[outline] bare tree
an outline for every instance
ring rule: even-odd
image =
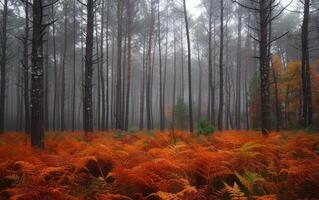
[[[132,59],[131,48],[132,44],[131,40],[132,40],[132,4],[131,0],[127,0],[127,6],[128,24],[128,55],[127,59],[128,61],[127,78],[126,103],[126,109],[125,124],[125,128],[126,132],[128,130],[129,118],[129,113],[130,95],[131,79],[131,75]]]
[[[72,96],[72,130],[74,133],[75,129],[75,118],[76,110],[75,112],[76,100],[76,0],[74,0],[73,3],[73,79]]]
[[[219,104],[218,123],[218,129],[221,130],[223,129],[223,107],[224,103],[223,82],[223,54],[224,48],[223,44],[224,32],[224,15],[223,17],[224,11],[224,1],[222,0],[220,0],[220,8],[221,12],[220,17],[220,48],[219,67],[219,71],[220,75],[219,80]]]
[[[159,86],[160,91],[159,92],[160,104],[159,109],[160,107],[160,130],[163,131],[164,129],[164,111],[163,92],[163,86],[162,69],[162,60],[161,43],[161,29],[160,12],[160,0],[158,0],[158,27],[157,31],[158,35],[158,39],[159,55],[159,70],[160,88]]]
[[[40,0],[34,0],[32,6],[33,13],[33,17],[32,24],[33,22],[32,45],[32,57],[31,80],[31,133],[31,142],[32,146],[40,148],[44,148],[44,141],[43,143],[44,135],[44,95],[43,72],[43,38],[45,35],[45,31],[47,27],[50,23],[44,24],[43,19],[44,14],[43,13],[45,7],[49,7],[51,5],[43,5],[43,2]]]
[[[30,91],[29,84],[29,49],[28,45],[29,41],[29,34],[30,30],[29,23],[29,1],[27,0],[25,2],[25,26],[23,40],[23,54],[22,63],[24,74],[23,72],[23,77],[24,97],[24,104],[25,124],[25,132],[30,135],[30,96],[29,89]]]
[[[94,6],[96,2],[96,0],[87,0],[87,4],[85,5],[87,10],[87,28],[86,39],[85,58],[85,62],[84,93],[83,106],[84,113],[83,111],[84,123],[84,129],[85,133],[92,133],[93,131],[93,114],[92,93],[92,89],[93,67],[93,42],[94,20]]]
[[[8,0],[4,0],[3,5],[2,25],[1,35],[1,39],[0,43],[1,47],[0,69],[1,73],[0,86],[0,134],[4,132],[5,109],[6,89],[6,74],[7,54],[7,35],[8,37],[7,30],[8,10]]]
[[[61,86],[61,97],[60,95],[61,101],[60,113],[61,127],[61,131],[64,131],[65,129],[65,68],[66,62],[67,46],[68,40],[67,42],[68,28],[68,8],[67,1],[65,1],[63,6],[64,12],[64,37],[62,61]]]
[[[241,119],[241,97],[242,99],[241,92],[242,88],[241,87],[241,65],[242,67],[241,59],[242,55],[241,54],[241,45],[242,39],[241,35],[242,29],[242,8],[240,7],[238,7],[238,28],[237,47],[237,65],[236,84],[236,94],[235,113],[235,125],[236,129],[241,129],[241,122],[240,117]]]
[[[193,126],[193,120],[192,103],[192,91],[191,68],[191,51],[190,38],[188,20],[186,6],[186,2],[187,1],[183,0],[184,14],[186,30],[187,39],[188,55],[188,80],[189,98],[189,128],[191,133],[193,133],[194,129]]]
[[[122,31],[123,11],[123,0],[118,0],[117,3],[117,24],[118,28],[117,33],[117,64],[116,83],[116,114],[115,112],[116,128],[119,129],[123,129],[122,112],[122,104],[121,106],[122,98],[122,77],[121,72],[122,72],[121,68],[122,44]]]
[[[310,0],[305,0],[303,3],[304,7],[303,16],[301,38],[302,48],[301,46],[302,54],[302,85],[303,103],[302,120],[302,124],[305,128],[306,127],[313,124],[313,119],[312,102],[312,98],[311,81],[310,74],[309,53],[309,46],[308,41],[309,35],[308,37],[309,31],[309,14]]]

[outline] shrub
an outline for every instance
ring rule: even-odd
[[[174,107],[174,110],[176,119],[175,123],[175,127],[180,130],[185,130],[187,129],[188,119],[188,111],[187,106],[184,102],[183,99],[179,98],[178,98],[176,103]]]
[[[196,134],[199,135],[208,135],[213,133],[214,131],[215,133],[215,129],[210,123],[207,119],[203,119],[201,120],[200,121],[198,127],[196,131]]]

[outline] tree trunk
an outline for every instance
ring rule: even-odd
[[[34,0],[32,5],[33,9],[33,20],[32,51],[32,59],[31,82],[31,106],[32,104],[31,111],[31,143],[33,147],[44,148],[44,121],[43,116],[44,118],[43,107],[44,102],[43,73],[43,39],[45,32],[45,27],[43,24],[43,6],[41,0]]]
[[[260,57],[259,62],[260,60],[260,77],[261,83],[260,81],[261,99],[261,125],[262,133],[263,135],[267,135],[269,133],[270,129],[270,104],[269,81],[269,61],[268,50],[269,46],[268,41],[268,19],[269,10],[267,0],[261,0],[260,3],[260,21],[259,25],[260,25],[259,29],[260,29],[259,47]]]
[[[1,37],[1,52],[0,69],[1,73],[0,86],[0,134],[4,132],[5,120],[5,115],[4,117],[5,111],[5,106],[6,86],[6,72],[7,52],[7,29],[8,9],[8,0],[4,0],[3,5],[3,11]]]
[[[224,8],[224,4],[223,0],[220,0],[221,11],[220,22],[220,55],[219,59],[220,75],[220,79],[219,84],[220,88],[219,95],[219,105],[218,124],[218,130],[220,130],[220,132],[223,128],[223,107],[224,103],[223,84],[223,51],[224,45],[223,47],[224,29],[223,16]]]
[[[142,73],[141,89],[140,102],[140,115],[139,126],[139,130],[143,130],[144,126],[144,108],[145,92],[145,88],[146,72],[145,73],[146,65],[146,43],[147,33],[145,33],[145,35],[143,43],[143,55],[142,60],[143,58],[142,64],[143,62],[142,68],[143,66]]]
[[[159,89],[160,89],[159,93],[160,103],[159,107],[160,111],[159,110],[160,116],[160,130],[163,131],[164,129],[164,114],[163,109],[164,105],[163,98],[163,90],[162,85],[163,87],[162,74],[162,67],[161,42],[161,30],[160,13],[160,0],[158,0],[158,31],[157,29],[158,34],[158,38],[159,54],[159,78],[160,84]]]
[[[127,59],[128,61],[127,78],[126,103],[125,128],[126,132],[128,130],[129,120],[129,111],[130,97],[131,71],[131,64],[132,66],[131,59],[132,55],[131,54],[131,43],[132,25],[132,13],[131,0],[128,0],[127,2],[127,6],[128,24],[128,55]]]
[[[101,16],[101,29],[100,38],[101,42],[100,47],[100,71],[101,89],[102,102],[101,109],[102,109],[101,116],[101,130],[103,130],[103,132],[106,128],[106,121],[105,117],[106,113],[105,102],[105,89],[104,70],[104,32],[104,28],[105,14],[104,16],[105,9],[105,5],[104,1],[102,1]]]
[[[241,44],[242,36],[241,38],[242,24],[242,14],[241,7],[238,7],[238,28],[237,47],[237,65],[236,84],[236,95],[235,114],[235,125],[236,129],[241,129],[241,89],[242,91],[241,84],[242,80],[241,79]]]
[[[310,0],[305,0],[304,3],[304,10],[303,14],[302,31],[301,35],[302,49],[302,77],[303,99],[303,107],[302,124],[305,128],[306,127],[313,124],[312,100],[311,82],[310,75],[309,53],[308,41],[309,23],[309,14]]]
[[[56,119],[57,103],[58,103],[57,96],[57,65],[56,48],[56,33],[55,24],[52,25],[53,33],[52,32],[53,36],[52,35],[53,42],[53,50],[54,74],[54,91],[53,108],[53,118],[52,116],[53,124],[53,131],[55,131],[57,127]],[[52,4],[52,16],[55,17],[54,11],[54,7]]]
[[[122,78],[121,71],[122,73],[121,66],[122,46],[122,23],[123,15],[122,17],[123,7],[123,2],[122,0],[118,0],[117,5],[117,24],[118,28],[117,35],[117,66],[116,85],[116,112],[115,116],[116,124],[116,129],[123,129],[123,122],[121,116],[121,110],[122,104],[121,106],[122,98]]]
[[[73,5],[73,83],[72,100],[72,130],[74,133],[75,129],[75,118],[76,112],[75,114],[76,98],[76,0],[74,0]]]
[[[24,72],[23,76],[24,84],[23,82],[24,88],[24,105],[25,123],[25,132],[28,134],[30,134],[30,108],[29,83],[29,47],[28,49],[29,33],[30,29],[29,24],[29,2],[30,1],[26,0],[25,5],[25,16],[26,14],[25,23],[25,31],[23,39],[23,56],[22,63]]]
[[[109,123],[110,109],[109,92],[109,40],[109,31],[108,33],[109,27],[109,20],[110,4],[110,0],[108,0],[107,3],[107,15],[106,32],[106,115],[105,128],[106,132],[109,128]]]
[[[212,59],[212,8],[213,4],[212,0],[210,0],[209,11],[209,21],[208,40],[208,68],[209,76],[208,74],[209,81],[210,99],[209,97],[210,103],[209,101],[210,106],[209,111],[209,116],[210,121],[213,125],[215,123],[213,118],[214,112],[214,106],[213,108],[214,102],[212,101],[216,101],[214,99],[214,91],[213,79],[212,64],[213,60]]]
[[[148,52],[147,57],[148,55],[147,68],[147,72],[146,91],[146,105],[147,123],[147,127],[150,131],[152,127],[151,112],[151,105],[152,107],[151,100],[151,94],[152,96],[151,87],[151,71],[152,65],[151,61],[152,51],[152,41],[154,25],[155,18],[154,15],[154,3],[155,2],[151,1],[151,11],[150,28],[149,37],[148,48]],[[155,45],[154,46],[155,48]]]
[[[189,85],[188,83],[189,95],[189,125],[190,131],[192,134],[194,130],[193,125],[193,121],[192,104],[192,89],[191,64],[191,52],[190,37],[189,33],[188,20],[186,8],[186,4],[185,0],[183,0],[184,6],[184,14],[186,30],[187,37],[188,55],[188,77]]]
[[[92,133],[93,131],[93,113],[92,96],[92,92],[93,60],[93,39],[94,17],[94,1],[92,0],[87,0],[87,30],[86,39],[85,60],[85,70],[84,97],[84,114],[83,112],[84,118],[84,130],[86,134],[88,133]]]
[[[67,2],[65,2],[64,7],[64,45],[62,63],[62,67],[61,88],[61,108],[60,112],[61,126],[61,131],[64,131],[65,129],[65,70],[66,60],[67,42],[67,37],[68,31],[67,33],[68,25],[67,19],[68,17],[68,13]]]

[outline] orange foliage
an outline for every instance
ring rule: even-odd
[[[159,132],[152,135],[142,133],[117,135],[110,133],[97,133],[91,136],[90,141],[85,140],[82,133],[48,134],[45,140],[46,150],[40,151],[29,147],[27,138],[24,134],[13,133],[1,135],[0,142],[0,199],[87,199],[110,200],[149,200],[153,199],[176,200],[237,199],[278,199],[319,198],[319,159],[318,155],[319,141],[319,135],[312,135],[300,133],[271,133],[267,138],[256,132],[235,131],[221,132],[205,137],[193,137],[186,133],[176,131],[176,143],[173,143],[169,132]]]

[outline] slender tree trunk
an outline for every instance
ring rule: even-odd
[[[61,131],[64,131],[65,129],[65,71],[67,47],[67,37],[68,31],[67,33],[68,25],[67,19],[68,17],[68,11],[67,2],[65,2],[64,7],[64,45],[62,63],[62,75],[61,80],[61,108],[60,112],[61,126]]]
[[[188,20],[186,6],[186,2],[187,1],[183,0],[184,6],[184,14],[186,30],[187,38],[188,56],[188,77],[189,85],[188,83],[189,95],[189,125],[190,131],[192,134],[194,130],[193,125],[193,120],[192,103],[192,89],[191,64],[191,52],[190,37],[189,33]]]
[[[268,50],[269,46],[268,41],[268,22],[267,24],[269,11],[268,5],[268,1],[266,0],[261,0],[260,3],[260,21],[259,25],[260,25],[259,29],[260,29],[259,47],[260,57],[259,62],[260,60],[260,75],[261,83],[260,81],[261,97],[261,125],[262,133],[263,135],[267,135],[269,133],[270,129],[270,105],[269,82],[269,61]]]
[[[208,67],[209,77],[208,75],[209,80],[208,83],[209,81],[210,99],[209,105],[210,104],[209,112],[210,110],[209,118],[211,123],[213,124],[215,123],[213,120],[214,110],[213,106],[214,96],[214,90],[212,68],[212,61],[213,63],[212,56],[212,8],[213,4],[212,0],[210,0],[209,11],[209,21],[208,40]]]
[[[100,58],[101,60],[99,49],[98,31],[98,24],[97,15],[94,16],[95,26],[95,47],[94,47],[96,50],[97,63],[96,61],[97,69],[97,90],[96,95],[97,93],[96,99],[95,114],[96,114],[93,118],[93,125],[95,121],[95,123],[97,128],[97,130],[101,130],[101,83],[101,71]]]
[[[143,43],[143,58],[142,64],[143,62],[142,76],[141,87],[140,104],[140,114],[139,129],[142,130],[143,130],[144,126],[144,108],[145,92],[145,88],[146,70],[146,43],[147,33],[145,33],[145,35]]]
[[[4,132],[5,120],[4,113],[5,115],[5,106],[6,86],[6,73],[7,53],[7,28],[8,8],[8,0],[4,0],[3,5],[2,23],[1,38],[1,50],[0,69],[1,73],[0,86],[0,134]]]
[[[87,30],[86,39],[85,60],[85,73],[84,94],[84,114],[83,112],[84,118],[84,130],[86,134],[88,133],[92,133],[93,131],[93,114],[92,93],[92,89],[93,67],[93,44],[94,12],[94,1],[92,0],[87,0]]]
[[[122,73],[121,67],[121,63],[122,57],[121,59],[122,53],[122,34],[123,6],[123,2],[122,0],[118,0],[117,5],[117,23],[118,28],[117,39],[117,66],[116,85],[116,115],[115,113],[116,127],[118,129],[123,129],[123,122],[121,116],[121,112],[122,92],[122,78],[121,71]]]
[[[72,130],[74,133],[75,129],[75,118],[76,112],[75,114],[76,98],[76,0],[74,0],[73,5],[73,83],[72,100]]]
[[[126,103],[125,128],[126,132],[128,130],[129,120],[129,111],[130,97],[131,71],[131,64],[132,66],[131,59],[132,55],[131,54],[131,43],[132,25],[132,13],[131,0],[128,0],[127,2],[127,6],[128,24],[128,55],[127,59],[128,61],[127,78]]]
[[[24,88],[24,105],[25,123],[25,130],[26,134],[30,134],[30,108],[29,83],[29,47],[28,49],[29,33],[30,29],[29,24],[29,2],[30,1],[26,0],[25,5],[25,31],[23,39],[23,57],[22,62],[24,73],[23,77],[24,83],[23,82]]]
[[[104,70],[104,28],[105,14],[104,16],[105,9],[105,5],[104,1],[102,1],[101,16],[101,29],[100,38],[101,42],[100,47],[100,71],[101,89],[102,101],[101,110],[102,108],[101,117],[101,129],[104,131],[106,128],[106,121],[105,117],[106,113],[105,102],[105,89]]]
[[[48,33],[46,38],[45,55],[45,61],[44,78],[44,128],[45,130],[49,130],[49,124],[50,126],[49,119],[49,82],[49,41],[50,37]]]
[[[57,65],[56,48],[56,33],[55,24],[52,25],[53,33],[52,32],[53,36],[52,35],[53,42],[53,51],[54,69],[54,90],[53,113],[53,118],[52,116],[53,124],[53,131],[55,131],[57,127],[56,119],[57,103],[58,103],[57,96]],[[55,17],[54,11],[54,7],[52,4],[52,16]]]
[[[109,128],[109,123],[110,109],[109,92],[109,40],[109,20],[110,4],[110,0],[108,0],[107,3],[107,15],[106,32],[106,115],[105,128],[106,132]]]
[[[160,84],[159,89],[160,89],[159,93],[160,103],[159,107],[160,109],[159,114],[160,112],[160,130],[163,131],[164,129],[164,116],[163,109],[164,105],[163,98],[163,90],[162,85],[163,87],[162,72],[162,63],[161,40],[161,29],[160,12],[160,0],[158,0],[158,31],[157,29],[158,34],[158,38],[159,56],[159,78]]]
[[[165,116],[166,94],[166,89],[167,73],[167,65],[168,49],[168,41],[169,25],[169,19],[168,6],[167,8],[166,25],[166,29],[165,44],[165,55],[164,66],[164,70],[163,87],[163,95],[162,99],[163,105],[163,126],[165,130],[165,120],[166,122]]]
[[[44,102],[43,73],[43,39],[45,32],[45,27],[43,24],[43,6],[41,0],[34,0],[32,5],[33,9],[33,26],[32,45],[32,59],[31,82],[31,106],[32,104],[31,111],[31,142],[32,146],[40,148],[44,148],[44,121],[43,116],[44,118],[43,106]]]
[[[218,129],[221,130],[223,129],[223,107],[224,103],[223,82],[223,51],[224,45],[223,47],[224,33],[224,25],[223,21],[224,19],[223,13],[224,15],[224,1],[222,0],[220,0],[221,11],[220,22],[220,55],[219,59],[220,75],[219,87],[220,85],[219,98],[219,105],[218,124]]]
[[[304,3],[304,10],[303,14],[302,31],[301,35],[302,47],[302,77],[303,99],[303,108],[302,123],[304,127],[306,127],[313,124],[312,100],[311,82],[310,75],[309,53],[308,41],[309,23],[309,14],[310,0],[305,0]]]
[[[173,71],[174,69],[173,76],[173,86],[172,103],[172,126],[173,136],[175,139],[174,135],[175,121],[175,109],[176,93],[176,75],[177,61],[176,56],[177,58],[176,45],[176,32],[174,28],[173,48],[174,52],[173,59]],[[174,26],[175,28],[175,21],[173,21]]]
[[[235,117],[235,125],[236,129],[241,129],[241,89],[242,91],[241,84],[242,80],[241,79],[241,44],[242,36],[241,38],[242,24],[242,14],[241,7],[238,7],[238,28],[237,47],[237,65],[236,84],[236,92]]]
[[[147,127],[150,131],[152,127],[151,112],[151,105],[152,107],[151,100],[151,94],[152,96],[151,89],[151,71],[152,65],[151,61],[152,51],[152,41],[154,25],[155,18],[154,15],[154,3],[152,0],[151,5],[151,13],[150,28],[149,37],[149,41],[148,46],[149,44],[148,51],[148,59],[147,74],[146,93],[146,105],[147,123]],[[154,46],[155,48],[155,45]]]
[[[198,61],[199,73],[199,77],[197,78],[199,78],[198,82],[199,80],[199,85],[198,92],[199,90],[198,99],[198,112],[197,112],[198,114],[197,119],[199,123],[201,119],[202,97],[202,68],[201,64],[200,49],[199,42],[197,38],[197,53]]]

